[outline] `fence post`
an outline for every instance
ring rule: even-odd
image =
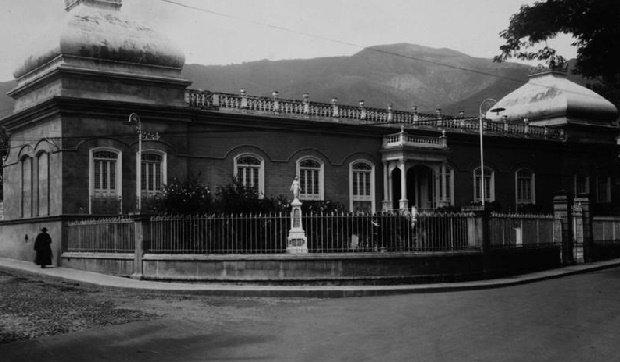
[[[593,223],[591,209],[591,205],[589,195],[581,195],[575,199],[575,203],[581,203],[581,217],[582,235],[583,255],[583,259],[585,263],[593,261]]]
[[[144,246],[144,242],[146,231],[148,218],[142,215],[138,215],[133,218],[134,224],[134,229],[135,249],[134,254],[133,273],[131,278],[136,279],[143,279],[143,262]]]
[[[481,249],[484,254],[488,254],[491,248],[490,231],[490,210],[487,208],[483,208],[480,213],[481,217]]]
[[[573,245],[573,230],[571,220],[572,222],[572,205],[570,205],[570,200],[566,194],[562,193],[555,196],[553,200],[554,210],[554,218],[560,220],[561,226],[561,261],[563,265],[574,264]]]

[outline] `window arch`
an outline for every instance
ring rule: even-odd
[[[28,218],[32,217],[33,206],[32,203],[32,173],[33,169],[32,162],[32,158],[29,156],[25,156],[21,158],[21,214],[22,218]]]
[[[167,181],[167,154],[161,151],[151,150],[142,151],[139,172],[137,172],[137,180],[136,184],[141,197],[151,197],[156,195],[162,190],[163,186]]]
[[[297,171],[296,173],[299,178],[300,184],[300,200],[324,200],[324,164],[320,159],[312,157],[302,157],[297,162]]]
[[[516,171],[515,174],[515,191],[516,203],[517,205],[530,204],[535,204],[535,173],[529,169],[524,168]]]
[[[89,212],[96,214],[117,214],[121,212],[122,208],[122,152],[112,148],[97,148],[90,150],[89,175]]]
[[[357,160],[350,163],[349,168],[349,188],[350,212],[362,211],[375,212],[375,175],[374,164],[366,160]]]
[[[234,176],[237,181],[241,182],[244,187],[254,188],[261,198],[264,196],[264,159],[254,154],[240,154],[234,158]]]
[[[35,208],[38,216],[47,216],[50,212],[50,178],[49,153],[45,152],[40,152],[37,157],[36,176],[36,181],[32,184],[36,184],[37,204]]]
[[[493,202],[495,199],[494,176],[494,171],[485,165],[484,170],[484,182],[482,182],[482,174],[480,166],[474,170],[474,201],[478,202],[482,201],[482,191],[481,186],[484,185],[484,189],[485,201],[489,202]]]

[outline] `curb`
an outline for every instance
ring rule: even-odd
[[[0,271],[51,281],[99,287],[116,290],[128,290],[140,292],[152,292],[199,295],[223,297],[302,297],[325,298],[363,297],[403,294],[430,293],[439,293],[495,289],[532,283],[603,270],[620,266],[620,259],[617,259],[585,265],[578,265],[506,278],[493,279],[455,283],[443,283],[404,285],[372,286],[270,286],[226,284],[169,283],[165,282],[141,281],[89,272],[80,272],[85,275],[101,276],[109,281],[99,282],[91,281],[84,278],[75,278],[59,275],[50,275],[44,272],[38,272],[25,267],[5,265],[0,258]]]

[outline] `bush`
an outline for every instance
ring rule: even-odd
[[[190,176],[188,179],[182,182],[175,178],[171,182],[163,187],[162,193],[153,200],[148,201],[146,210],[151,210],[160,214],[183,214],[187,215],[194,214],[205,214],[213,211],[213,201],[211,193],[207,186],[203,185],[196,176]]]

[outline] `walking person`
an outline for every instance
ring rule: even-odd
[[[48,265],[52,265],[52,254],[51,245],[52,241],[50,236],[47,232],[47,228],[43,227],[38,235],[37,235],[34,246],[34,250],[36,251],[36,258],[35,260],[36,264],[41,266],[41,268],[45,268]]]

